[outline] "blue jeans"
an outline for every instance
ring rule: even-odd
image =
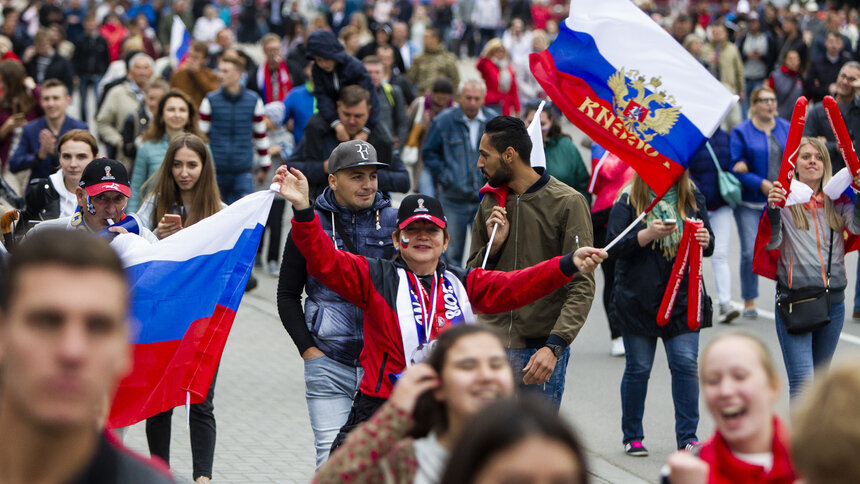
[[[363,374],[362,368],[349,366],[324,356],[304,361],[304,374],[306,386],[306,397],[311,425],[314,433],[314,444],[316,452],[316,464],[318,468],[328,458],[332,443],[342,427],[346,422]]]
[[[422,169],[418,177],[417,192],[436,198],[436,191],[435,182],[431,173],[427,169]]]
[[[758,296],[758,276],[752,272],[755,240],[758,228],[759,219],[762,213],[761,210],[740,205],[734,209],[734,215],[737,226],[741,249],[740,279],[741,283],[741,295],[743,300],[755,300]]]
[[[776,331],[788,377],[791,397],[793,398],[801,392],[805,383],[814,372],[826,371],[835,351],[844,322],[844,301],[831,304],[830,315],[831,322],[827,325],[814,331],[802,334],[789,334],[781,320],[779,311],[775,309],[775,321]]]
[[[216,179],[222,201],[229,205],[253,191],[253,178],[251,172],[243,173],[217,173]]]
[[[465,243],[467,230],[471,230],[471,226],[474,220],[478,206],[478,202],[451,201],[443,195],[439,197],[444,209],[447,220],[447,228],[450,237],[449,242],[445,256],[446,264],[462,267],[462,263],[463,255],[465,251]]]
[[[675,412],[675,428],[677,448],[682,448],[691,441],[697,440],[696,433],[699,418],[698,403],[697,359],[699,333],[685,333],[663,341],[671,374],[672,395]],[[623,443],[645,439],[642,421],[649,379],[657,344],[657,337],[649,337],[622,332],[626,356],[626,365],[621,384],[622,420]]]
[[[856,276],[855,282],[856,281],[854,298],[853,309],[854,312],[860,312],[860,262],[858,262]]]
[[[526,385],[522,379],[524,374],[522,370],[528,363],[530,359],[538,350],[534,348],[512,349],[506,349],[509,362],[512,367],[514,376],[514,380],[520,393],[531,392],[544,395],[553,405],[557,412],[560,407],[565,385],[565,376],[570,354],[570,347],[567,347],[558,358],[555,368],[549,380],[545,383],[540,385],[534,384]]]

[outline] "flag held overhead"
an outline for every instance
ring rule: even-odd
[[[547,50],[530,56],[532,72],[551,99],[573,123],[595,141],[630,164],[659,197],[667,191],[682,174],[692,156],[713,133],[737,99],[680,45],[629,0],[571,0],[571,15],[562,25],[557,39]]]

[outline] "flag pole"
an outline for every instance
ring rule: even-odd
[[[487,246],[481,268],[484,269],[487,263],[489,255],[490,249],[492,246],[496,232],[498,227],[498,223],[495,223]]]
[[[608,251],[615,245],[628,233],[644,219],[647,215],[662,198],[664,196],[661,194],[660,196],[655,198],[643,212],[635,219],[617,236],[603,249],[604,252]]]

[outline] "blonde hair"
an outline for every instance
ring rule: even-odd
[[[832,176],[832,167],[828,151],[823,142],[814,137],[803,137],[798,148],[798,152],[804,145],[811,145],[816,148],[820,155],[824,166],[823,176],[818,187],[811,187],[817,193],[829,182]],[[825,218],[829,227],[835,231],[841,231],[844,225],[844,219],[841,214],[837,211],[834,202],[830,198],[825,196],[824,199],[824,206]],[[800,203],[789,207],[791,213],[796,227],[800,230],[809,230],[809,220],[805,208]],[[797,177],[797,169],[796,166],[794,176]]]
[[[856,404],[860,396],[860,360],[855,357],[836,364],[822,377],[818,377],[793,406],[792,430],[792,459],[796,468],[805,478],[809,484],[848,484],[860,481],[860,461],[856,457],[856,450],[860,444],[860,407]]]
[[[503,43],[500,38],[494,38],[489,40],[482,51],[480,57],[484,58],[488,58],[492,53],[495,49],[502,48],[507,54],[507,49],[505,48]]]
[[[762,341],[756,336],[751,333],[743,331],[728,331],[730,332],[721,333],[714,337],[705,347],[701,355],[701,362],[699,366],[699,375],[700,385],[704,380],[704,376],[706,369],[706,364],[707,356],[711,349],[719,342],[724,340],[733,338],[747,341],[752,345],[769,382],[773,388],[779,388],[780,382],[779,376],[774,361],[770,352]]]
[[[689,172],[686,169],[675,185],[677,192],[677,204],[678,214],[684,219],[695,214],[698,209],[694,193],[695,186],[689,176]],[[637,173],[635,173],[628,185],[631,186],[629,198],[629,202],[633,207],[637,216],[643,212],[653,200],[652,191]],[[618,197],[625,191],[621,190]]]

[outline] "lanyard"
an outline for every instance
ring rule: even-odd
[[[434,271],[431,291],[433,294],[432,301],[417,276],[411,272],[407,272],[410,288],[410,292],[418,337],[419,344],[424,344],[431,340],[435,317],[438,292],[438,285],[441,279]],[[430,301],[430,308],[427,307],[427,301]]]

